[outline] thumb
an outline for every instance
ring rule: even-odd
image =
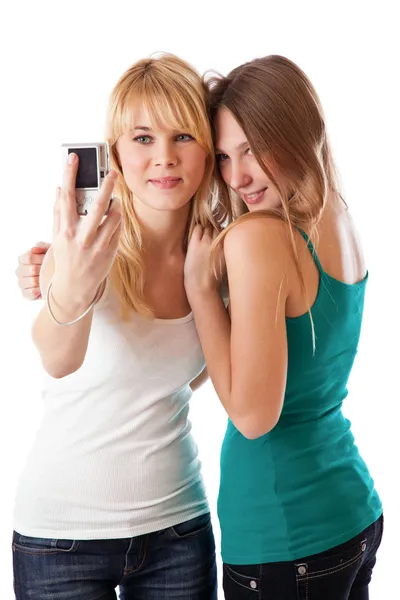
[[[38,242],[31,248],[31,252],[38,254],[46,253],[49,248],[50,248],[51,244],[46,242]]]

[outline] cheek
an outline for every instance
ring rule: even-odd
[[[136,173],[139,171],[144,169],[146,161],[139,155],[135,153],[130,153],[129,155],[121,156],[121,164],[124,172],[129,172]]]
[[[143,179],[143,168],[141,165],[141,161],[137,159],[137,157],[130,155],[120,156],[120,160],[121,168],[124,180],[127,186],[131,192],[135,195],[139,195],[142,193]]]
[[[143,158],[131,153],[131,154],[119,157],[121,164],[123,176],[128,186],[134,194],[137,188],[143,183],[143,179],[145,171],[145,166]]]
[[[271,186],[268,191],[269,201],[271,205],[271,208],[279,208],[281,205],[281,201],[279,193],[275,186]]]
[[[192,174],[192,180],[196,185],[198,187],[203,179],[206,167],[206,154],[201,148],[201,151],[198,150],[192,153],[188,159],[187,164]]]
[[[251,173],[253,180],[258,181],[262,183],[264,182],[266,185],[271,186],[271,182],[262,168],[256,160],[255,157],[252,157],[252,161],[250,167],[249,165],[249,170]]]

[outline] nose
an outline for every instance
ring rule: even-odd
[[[235,191],[239,191],[241,188],[245,188],[247,186],[252,182],[252,178],[250,173],[246,171],[244,166],[241,161],[232,161],[230,167],[229,179],[227,182],[230,187]]]
[[[155,156],[154,158],[155,166],[158,166],[166,168],[176,166],[178,159],[175,144],[168,140],[164,140],[166,141],[161,141],[157,144]]]

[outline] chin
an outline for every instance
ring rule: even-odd
[[[176,199],[178,198],[164,198],[162,199],[158,198],[153,202],[148,203],[153,209],[165,211],[176,211],[180,210],[189,205],[190,201],[190,198]]]
[[[189,198],[185,195],[184,197],[171,194],[160,194],[154,197],[141,195],[143,196],[134,195],[134,204],[141,205],[148,208],[153,210],[164,211],[174,211],[181,210],[190,203],[191,198]]]
[[[253,205],[247,205],[249,212],[253,212],[265,210],[275,210],[280,208],[282,203],[278,200],[274,201],[276,202],[266,201],[260,202],[259,204]]]
[[[247,205],[249,212],[255,212],[264,210],[268,210],[271,208],[270,203],[266,202],[261,202],[261,203],[254,205]]]

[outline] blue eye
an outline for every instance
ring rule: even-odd
[[[136,136],[133,141],[137,142],[141,144],[146,145],[150,143],[152,138],[149,136]]]
[[[220,153],[216,155],[216,158],[217,162],[224,162],[229,159],[229,156],[226,154]]]

